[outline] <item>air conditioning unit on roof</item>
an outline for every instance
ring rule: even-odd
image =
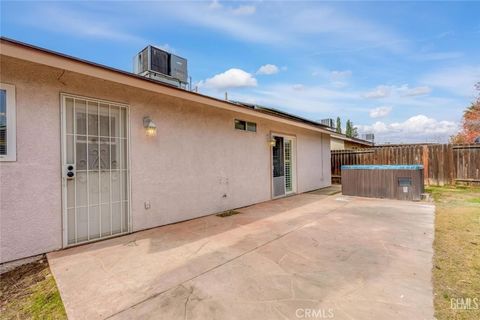
[[[183,88],[186,88],[188,81],[187,60],[183,58],[151,45],[149,45],[137,54],[134,58],[134,73],[152,79],[163,82]]]
[[[369,141],[374,142],[375,136],[373,133],[367,133],[363,135],[364,140],[365,140]]]
[[[320,120],[320,123],[333,129],[335,128],[335,123],[333,119],[329,118],[325,119]]]

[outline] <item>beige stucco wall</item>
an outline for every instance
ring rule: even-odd
[[[17,162],[0,162],[0,261],[4,262],[62,248],[62,238],[60,120],[60,92],[125,103],[130,106],[130,126],[131,212],[134,231],[206,215],[271,199],[271,150],[267,142],[270,132],[288,133],[297,136],[297,192],[303,192],[330,185],[330,139],[327,135],[251,116],[244,115],[141,90],[126,86],[15,59],[2,57],[1,64],[1,82],[16,85],[17,121]],[[234,130],[233,123],[235,118],[257,122],[257,133]],[[146,137],[142,120],[148,114],[158,125],[157,137]],[[144,201],[149,201],[152,206],[148,211],[144,208]]]

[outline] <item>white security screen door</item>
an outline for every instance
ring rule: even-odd
[[[115,103],[68,95],[62,95],[62,152],[63,164],[62,173],[63,195],[64,241],[65,246],[96,240],[129,232],[129,205],[128,138],[128,111],[127,106]]]

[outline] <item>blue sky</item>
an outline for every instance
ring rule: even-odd
[[[222,98],[227,90],[230,99],[256,103],[293,113],[315,120],[340,116],[343,120],[350,119],[358,126],[361,133],[375,132],[377,142],[443,142],[457,130],[463,111],[475,97],[474,83],[480,80],[480,2],[280,2],[267,1],[143,2],[11,2],[1,1],[1,35],[131,72],[132,56],[148,44],[160,46],[188,59],[190,75],[201,93]]]

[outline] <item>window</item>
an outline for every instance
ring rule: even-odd
[[[256,132],[256,123],[251,122],[247,122],[247,131],[254,132]]]
[[[257,131],[257,127],[256,123],[252,122],[249,122],[242,120],[235,119],[235,129],[246,131],[255,132]]]
[[[16,135],[15,102],[15,87],[11,85],[0,83],[0,161],[16,161]]]
[[[242,130],[246,130],[246,122],[244,121],[235,119],[235,129]]]

